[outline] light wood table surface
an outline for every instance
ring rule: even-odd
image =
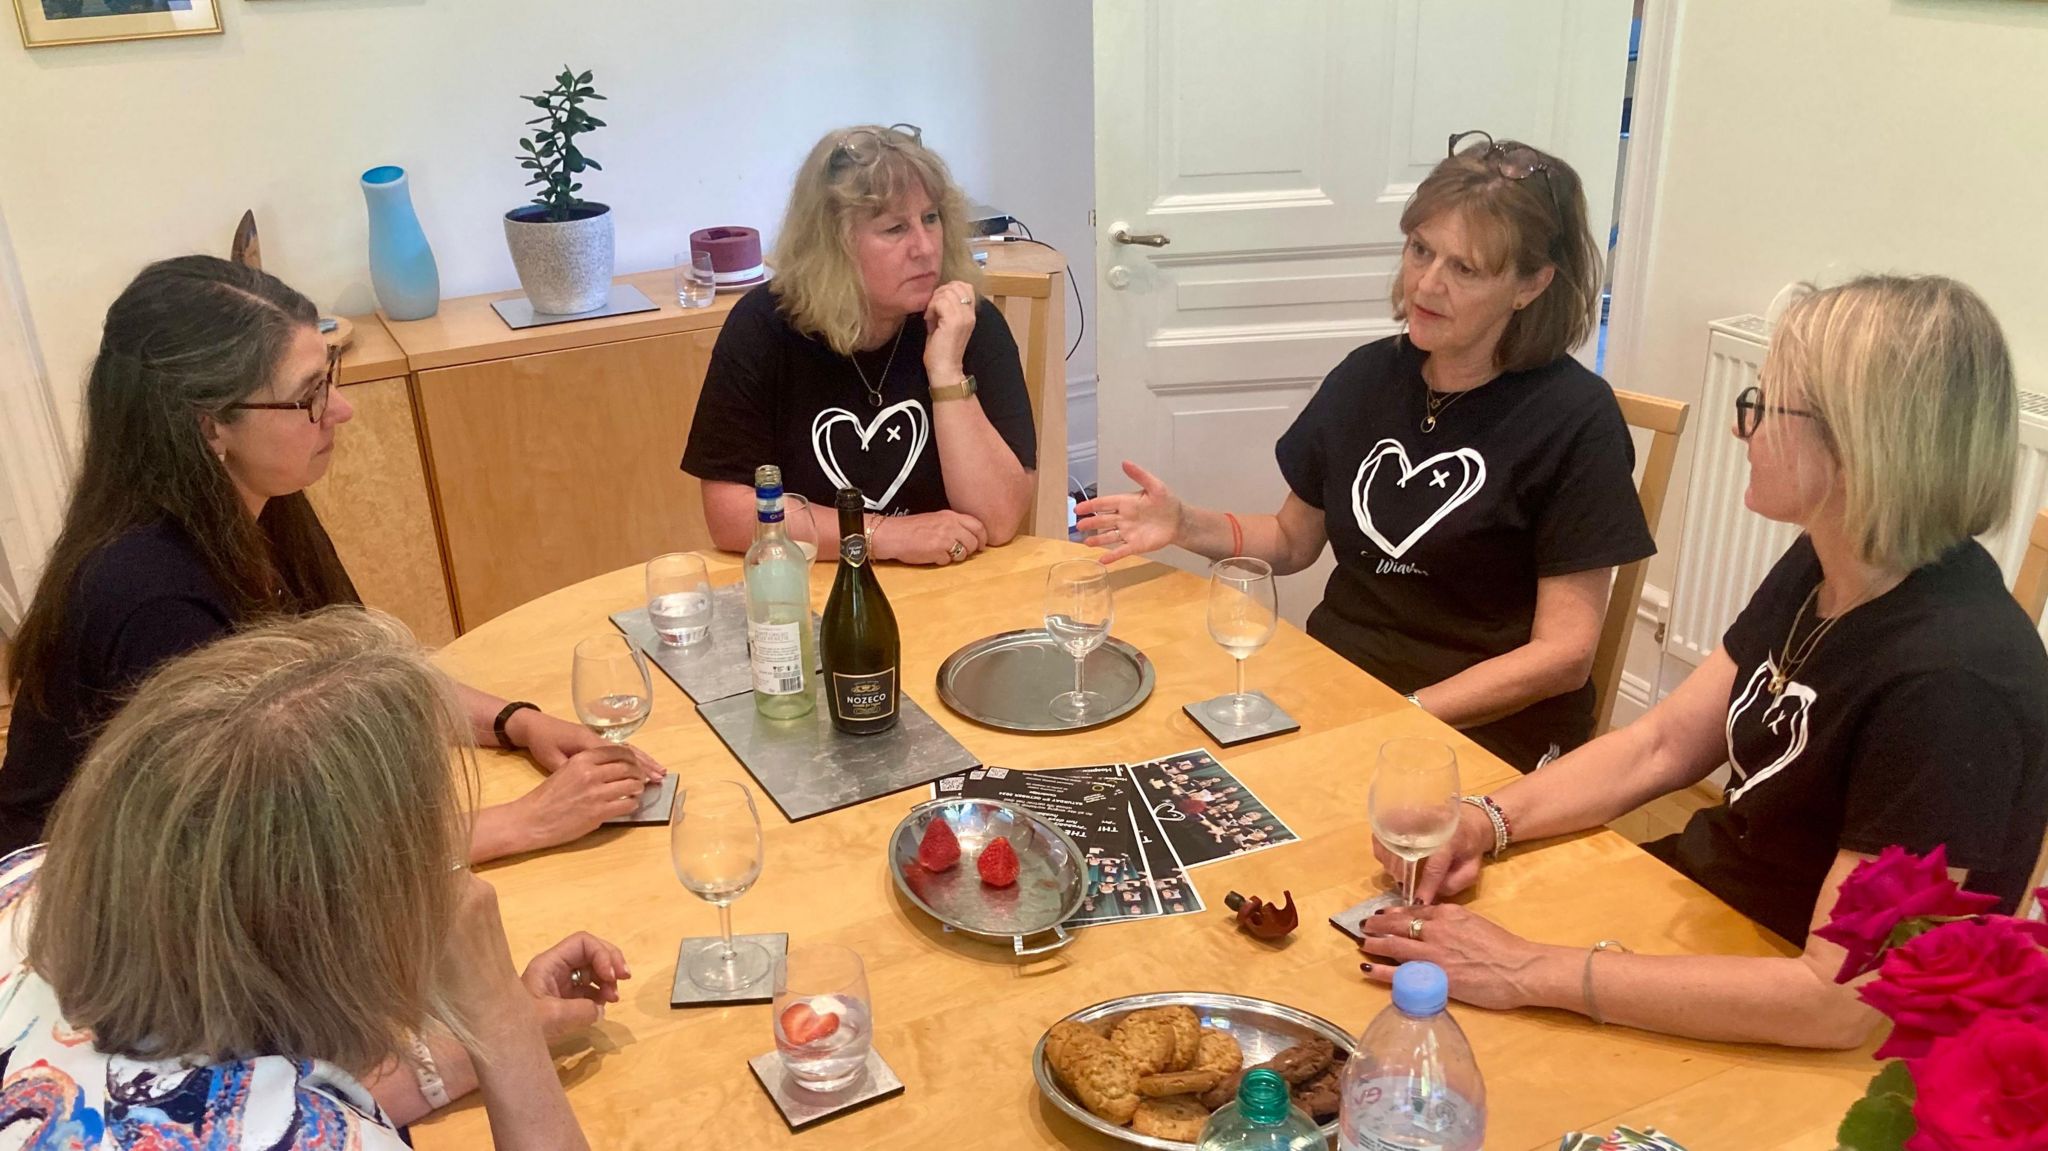
[[[621,945],[636,976],[587,1040],[556,1052],[569,1095],[594,1148],[1117,1147],[1040,1099],[1028,1063],[1035,1041],[1054,1020],[1097,1001],[1144,992],[1196,989],[1263,997],[1317,1013],[1356,1035],[1389,1002],[1387,990],[1362,979],[1354,946],[1325,920],[1386,884],[1372,855],[1365,799],[1376,746],[1393,735],[1434,735],[1457,747],[1465,791],[1482,791],[1513,778],[1512,770],[1289,625],[1249,663],[1250,678],[1302,722],[1301,732],[1218,752],[1179,707],[1232,689],[1232,662],[1205,632],[1206,583],[1164,565],[1133,559],[1118,565],[1115,633],[1156,662],[1157,688],[1140,711],[1105,729],[1068,736],[1025,736],[983,729],[952,714],[935,697],[935,670],[948,654],[981,635],[1039,625],[1046,567],[1083,548],[1024,537],[945,570],[883,566],[880,575],[903,629],[903,687],[986,764],[1020,769],[1150,759],[1205,745],[1302,836],[1301,842],[1191,871],[1207,913],[1082,930],[1062,953],[1023,964],[1001,947],[949,935],[897,896],[882,857],[887,833],[929,790],[921,787],[797,824],[787,823],[673,685],[656,670],[653,717],[634,740],[688,782],[732,778],[753,787],[764,824],[767,862],[759,884],[733,906],[736,932],[788,931],[793,944],[824,939],[854,947],[868,966],[878,1048],[908,1086],[904,1095],[791,1136],[744,1064],[773,1045],[769,1006],[673,1010],[667,1005],[679,938],[717,933],[716,909],[685,892],[672,872],[666,828],[607,829],[576,844],[480,869],[497,888],[517,961],[581,928]],[[1487,1080],[1490,1148],[1550,1149],[1564,1131],[1656,1124],[1693,1150],[1833,1147],[1833,1127],[1875,1070],[1867,1054],[1803,1052],[1679,1041],[1545,1010],[1497,1013],[1453,1005]],[[1785,954],[1787,946],[1617,835],[1605,830],[1515,853],[1487,868],[1470,905],[1534,940],[1580,946],[1613,937],[1644,953]],[[437,662],[465,682],[569,716],[569,656],[578,637],[611,631],[606,615],[641,603],[643,574],[636,568],[591,579],[504,614],[442,649]],[[1222,901],[1227,890],[1274,897],[1291,888],[1303,926],[1277,949],[1239,933]],[[488,1146],[486,1118],[474,1097],[413,1130],[423,1151]],[[522,757],[483,752],[484,797],[493,803],[524,793],[539,777]],[[712,559],[714,584],[738,579],[735,557]],[[818,566],[811,591],[821,607],[835,569]]]

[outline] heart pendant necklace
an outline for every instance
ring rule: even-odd
[[[879,409],[883,401],[882,385],[885,384],[898,350],[906,324],[899,328],[884,368],[877,382],[869,382],[854,353],[848,356],[861,380],[872,406]]]

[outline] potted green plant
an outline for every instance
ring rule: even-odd
[[[522,97],[544,114],[526,122],[536,130],[520,140],[520,166],[532,173],[527,185],[540,188],[532,203],[507,212],[504,224],[508,245],[522,286],[535,312],[575,315],[605,306],[610,294],[614,255],[614,228],[608,205],[579,199],[584,171],[602,171],[601,165],[581,151],[576,138],[606,124],[586,111],[584,102],[605,99],[592,88],[593,72],[578,74],[566,66],[545,93]]]

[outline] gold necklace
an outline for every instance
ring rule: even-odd
[[[1471,390],[1457,392],[1442,398],[1425,382],[1425,393],[1426,413],[1420,425],[1421,431],[1426,434],[1433,432],[1441,413]]]
[[[857,355],[849,354],[849,359],[853,364],[869,397],[872,406],[878,408],[882,406],[882,389],[880,385],[869,382],[857,359]],[[899,328],[883,371],[878,379],[885,384],[901,341],[905,325]]]
[[[1795,615],[1785,641],[1774,664],[1767,688],[1774,699],[1781,695],[1791,680],[1812,655],[1821,641],[1835,625],[1851,611],[1873,597],[1866,595],[1850,604],[1834,616],[1825,618],[1794,651],[1794,641],[1800,622],[1808,609],[1813,606],[1822,585],[1818,582],[1808,595]]]

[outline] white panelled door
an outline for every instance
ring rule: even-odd
[[[1189,503],[1244,512],[1274,512],[1286,494],[1272,448],[1328,371],[1352,348],[1396,331],[1387,297],[1402,245],[1398,217],[1415,186],[1444,155],[1451,133],[1477,128],[1553,151],[1578,169],[1601,242],[1611,215],[1632,0],[1100,0],[1094,8],[1099,334],[1099,459],[1102,491],[1131,490],[1119,463],[1131,459],[1158,473]],[[1331,562],[1327,554],[1317,567],[1282,582],[1282,609],[1299,624],[1319,598]],[[1162,557],[1199,571],[1202,560],[1179,552]]]

